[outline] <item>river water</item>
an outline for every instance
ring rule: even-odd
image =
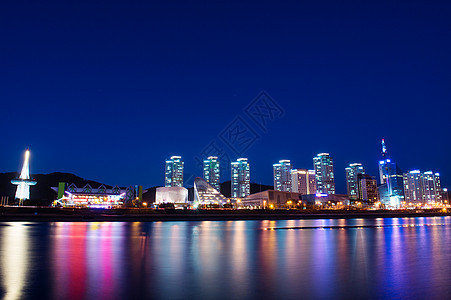
[[[256,221],[136,222],[63,222],[59,223],[7,222],[0,223],[0,297],[7,299],[303,299],[451,299],[451,217],[432,217],[427,218],[339,219]]]

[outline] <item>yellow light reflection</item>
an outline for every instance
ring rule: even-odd
[[[2,274],[3,284],[5,291],[4,300],[16,299],[21,299],[25,298],[22,294],[26,281],[28,265],[28,237],[27,232],[28,228],[22,223],[18,223],[12,222],[1,230],[2,234],[1,239],[1,265],[0,269]]]

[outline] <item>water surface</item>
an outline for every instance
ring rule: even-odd
[[[135,298],[170,299],[262,299],[373,298],[397,299],[404,298],[451,299],[451,217],[423,218],[347,219],[254,221],[142,222],[73,222],[51,223],[16,222],[0,223],[0,297],[7,299],[129,299]]]

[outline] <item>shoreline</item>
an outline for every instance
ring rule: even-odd
[[[345,210],[339,211],[324,210],[318,211],[288,210],[161,210],[139,209],[115,209],[109,210],[77,209],[38,208],[26,207],[0,207],[0,222],[145,222],[168,221],[228,221],[251,220],[287,220],[310,219],[344,219],[367,218],[401,218],[424,217],[451,216],[451,211],[444,212],[440,210],[406,210],[388,211],[384,210],[374,211],[349,211]]]

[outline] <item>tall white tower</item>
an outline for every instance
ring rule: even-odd
[[[24,162],[20,176],[21,177],[11,180],[12,185],[13,184],[18,186],[17,187],[15,198],[20,200],[19,201],[19,205],[23,205],[23,200],[28,200],[30,197],[30,186],[34,185],[38,182],[30,178],[29,169],[29,163],[30,151],[27,149],[25,153]]]

